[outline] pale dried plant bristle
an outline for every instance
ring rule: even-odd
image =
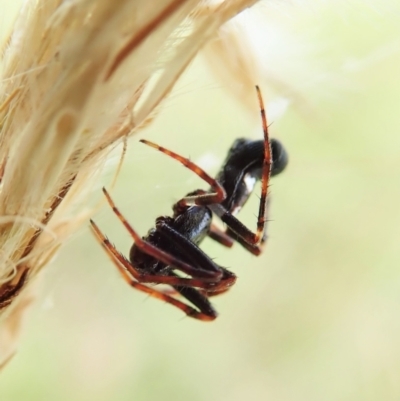
[[[305,59],[304,55],[310,53],[309,44],[306,40],[302,41],[299,35],[288,35],[280,26],[272,12],[283,14],[283,6],[285,11],[298,12],[300,8],[292,7],[287,8],[288,4],[280,3],[260,3],[247,13],[243,13],[222,26],[215,38],[204,47],[202,54],[210,66],[211,70],[224,85],[239,101],[241,106],[245,108],[253,115],[254,109],[254,84],[256,83],[263,87],[267,87],[280,96],[279,107],[285,109],[291,103],[303,114],[315,114],[315,109],[305,94],[305,89],[301,87],[301,76],[309,77],[311,69],[316,77],[322,74],[319,67],[313,64],[314,57]],[[295,81],[290,82],[288,77],[294,77]],[[275,114],[281,114],[283,110]]]
[[[88,217],[90,213],[80,214],[77,205],[81,205],[111,149],[151,121],[156,109],[201,47],[214,36],[220,26],[258,0],[230,0],[215,2],[207,2],[196,0],[160,0],[156,3],[145,0],[51,0],[35,1],[26,1],[17,18],[12,32],[4,45],[1,63],[0,118],[0,319],[0,368],[14,352],[22,314],[32,295],[27,287],[38,272],[49,263],[61,245]]]

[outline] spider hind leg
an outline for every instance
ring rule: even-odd
[[[174,276],[164,276],[158,277],[154,276],[150,278],[149,282],[162,283],[172,285],[185,297],[195,305],[200,310],[198,310],[166,293],[147,286],[138,281],[144,278],[139,276],[134,277],[134,268],[116,249],[104,235],[93,221],[91,221],[92,227],[96,237],[114,264],[125,281],[132,287],[153,297],[163,301],[172,305],[184,312],[187,316],[204,321],[212,321],[217,317],[217,313],[209,302],[205,296],[190,286],[186,287],[185,284],[194,286],[199,285],[207,286],[200,280],[187,279]],[[188,295],[191,299],[185,296],[185,292],[182,288],[189,288]],[[197,297],[193,294],[198,293]]]

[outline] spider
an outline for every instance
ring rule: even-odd
[[[190,160],[147,140],[140,141],[177,160],[209,184],[211,188],[207,191],[199,189],[190,193],[173,205],[173,217],[161,216],[156,219],[155,228],[150,229],[146,236],[141,238],[118,209],[107,191],[103,188],[104,195],[115,213],[134,240],[128,259],[115,248],[94,222],[90,220],[94,234],[127,283],[138,290],[171,304],[184,312],[187,316],[204,321],[213,320],[218,316],[210,301],[210,297],[226,292],[236,282],[236,275],[213,261],[198,245],[207,236],[230,248],[235,240],[256,256],[260,254],[266,239],[265,225],[266,221],[268,186],[270,176],[279,174],[286,166],[288,160],[286,152],[283,147],[277,140],[269,139],[267,123],[260,88],[256,86],[257,94],[260,107],[264,136],[263,140],[238,139],[234,142],[221,169],[216,178],[212,178],[202,169]],[[256,231],[254,233],[235,217],[250,196],[258,180],[262,186]],[[224,232],[212,223],[214,213],[228,226]],[[145,284],[166,284],[172,287],[170,291],[162,291]],[[177,294],[187,299],[192,306],[173,296]]]

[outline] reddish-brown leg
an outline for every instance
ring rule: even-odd
[[[257,230],[255,236],[251,239],[250,244],[258,244],[261,242],[264,232],[264,228],[266,220],[266,207],[269,181],[271,173],[272,165],[272,155],[271,146],[269,141],[269,137],[268,128],[265,109],[263,100],[259,86],[256,86],[257,95],[258,97],[263,130],[264,136],[264,158],[262,171],[261,190],[261,194],[257,224]],[[246,238],[243,239],[247,240]]]
[[[96,237],[101,244],[112,261],[124,279],[129,285],[138,290],[146,293],[150,296],[166,302],[183,311],[187,316],[204,321],[212,321],[217,317],[216,313],[211,313],[207,314],[202,311],[199,311],[183,302],[178,300],[167,294],[144,285],[137,281],[135,276],[137,272],[127,259],[124,258],[101,232],[93,221],[91,221],[92,226]],[[197,284],[201,286],[205,284],[199,280],[187,279],[175,277],[161,276],[141,276],[139,275],[137,279],[143,281],[149,280],[148,282],[176,285],[186,285]]]
[[[227,291],[235,284],[237,277],[232,273],[226,270],[224,271],[228,273],[225,278],[221,279],[221,282],[215,285],[208,284],[210,285],[205,289],[199,289],[199,292],[208,298],[212,296],[219,295]],[[163,294],[170,295],[175,295],[180,294],[173,288],[169,289],[166,289],[162,291]]]
[[[245,249],[256,256],[259,256],[262,252],[266,244],[267,238],[266,227],[265,225],[263,236],[259,245],[254,245],[248,242],[244,239],[246,235],[243,235],[243,229],[241,232],[241,235],[238,234],[229,227],[228,227],[226,231],[226,235],[230,237],[235,241],[239,242]],[[267,213],[268,215],[269,203],[269,199],[267,199]],[[232,220],[236,218],[232,216]],[[246,226],[245,228],[244,226],[244,230],[247,230]]]
[[[208,235],[211,238],[224,246],[230,248],[232,247],[234,243],[234,239],[230,236],[224,231],[222,230],[214,224],[211,224],[211,226]]]
[[[183,157],[174,152],[156,144],[152,142],[143,139],[139,141],[147,145],[156,149],[165,154],[178,161],[205,181],[216,191],[211,193],[207,192],[202,193],[191,196],[187,196],[182,199],[178,202],[181,206],[194,204],[203,206],[215,203],[220,203],[226,198],[226,194],[225,190],[219,182],[215,179],[208,175],[205,171],[185,157]]]
[[[216,285],[218,284],[206,282],[202,279],[194,278],[183,278],[175,276],[154,275],[148,274],[143,274],[136,269],[110,242],[107,237],[105,237],[94,221],[90,220],[91,225],[94,233],[99,242],[114,263],[119,262],[117,267],[120,268],[124,267],[129,273],[132,276],[139,282],[143,283],[166,284],[170,285],[194,287],[208,289],[210,288],[211,284]]]
[[[218,282],[222,276],[221,271],[211,271],[192,266],[182,261],[168,253],[163,251],[152,244],[142,239],[123,216],[116,206],[105,188],[102,189],[112,209],[128,231],[134,240],[136,245],[145,253],[151,255],[156,259],[181,271],[197,278],[201,279],[202,282]]]
[[[259,102],[264,136],[264,158],[262,170],[261,187],[261,193],[257,223],[257,227],[255,233],[249,229],[234,216],[230,211],[225,209],[221,204],[212,204],[207,206],[229,227],[229,229],[237,235],[236,240],[246,247],[251,252],[257,256],[261,251],[260,245],[262,242],[265,228],[265,224],[267,220],[267,202],[268,188],[272,165],[271,146],[270,146],[268,129],[265,110],[263,101],[259,87],[256,85],[257,94]],[[250,244],[248,246],[244,245],[244,243]]]
[[[206,289],[206,294],[217,292],[215,293],[223,292],[229,289],[235,284],[237,278],[235,274],[226,269],[221,267],[221,268],[223,272],[223,276],[219,283],[213,284],[209,284],[209,285]]]
[[[227,288],[223,289],[222,289],[218,291],[209,291],[201,290],[201,293],[208,298],[220,295],[225,293],[230,290],[230,287]]]

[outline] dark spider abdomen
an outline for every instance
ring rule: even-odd
[[[225,208],[229,210],[234,214],[242,207],[249,197],[253,190],[256,182],[260,180],[262,175],[262,169],[264,158],[264,140],[254,140],[243,138],[239,138],[233,144],[229,151],[221,169],[216,178],[221,183],[225,190],[227,195],[226,199],[221,203]],[[270,141],[272,153],[272,161],[271,176],[276,175],[283,171],[288,162],[288,157],[286,151],[279,141],[272,139]]]

